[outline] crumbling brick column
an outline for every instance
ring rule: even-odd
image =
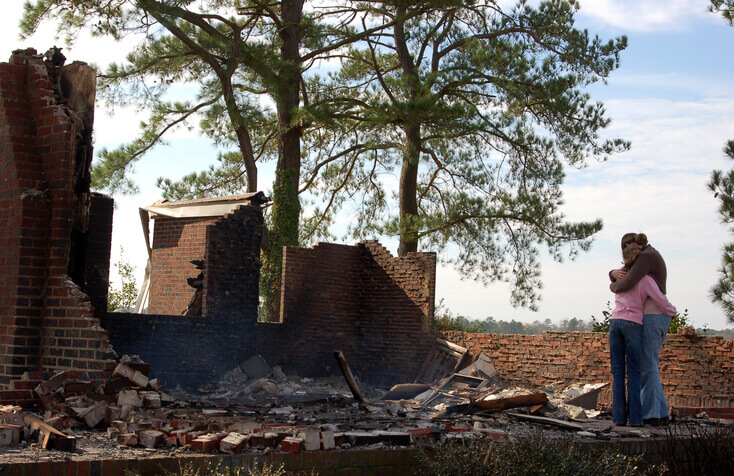
[[[73,236],[83,235],[89,205],[88,182],[88,163],[91,158],[91,124],[87,110],[76,114],[69,104],[60,104],[58,83],[51,82],[48,66],[34,50],[15,51],[8,62],[0,65],[0,385],[28,370],[49,369],[102,369],[107,363],[109,348],[106,335],[99,327],[99,321],[93,318],[88,296],[69,278],[70,270],[84,270],[84,254],[72,255]],[[94,70],[76,63],[73,70],[94,79]]]

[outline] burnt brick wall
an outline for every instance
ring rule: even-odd
[[[47,207],[48,198],[44,190],[43,170],[38,152],[33,113],[28,92],[29,81],[34,83],[44,78],[36,69],[29,75],[27,60],[11,57],[11,63],[0,63],[0,383],[7,384],[11,376],[20,374],[26,368],[38,366],[41,329],[45,252],[48,231],[46,227],[50,213]]]
[[[529,384],[533,386],[541,386],[560,381],[571,383],[598,383],[611,382],[609,359],[608,337],[606,333],[548,331],[539,336],[499,334],[478,334],[455,331],[440,332],[448,340],[468,348],[474,355],[483,352],[493,359],[494,364],[501,376],[514,384]],[[734,340],[725,340],[719,336],[697,336],[669,335],[662,347],[660,357],[661,378],[669,406],[694,407],[734,407]],[[604,406],[611,406],[611,388],[607,387],[600,395],[599,403]]]
[[[240,206],[231,213],[221,218],[206,228],[206,250],[205,255],[203,315],[212,318],[223,316],[233,316],[250,325],[256,322],[259,298],[260,260],[260,245],[262,241],[264,226],[262,209],[255,206]]]
[[[148,312],[152,314],[162,314],[177,315],[182,313],[187,307],[194,293],[194,289],[188,285],[186,278],[195,277],[200,273],[190,261],[204,259],[206,244],[206,234],[207,226],[215,222],[216,218],[207,217],[203,218],[179,218],[157,217],[154,224],[151,265],[151,283]]]
[[[258,350],[272,363],[306,375],[322,375],[339,372],[332,353],[336,349],[342,350],[355,374],[374,383],[389,383],[413,381],[433,341],[430,328],[435,290],[435,255],[418,253],[403,257],[394,257],[375,241],[369,241],[353,246],[319,243],[311,249],[286,247],[284,252],[281,323],[258,323]]]
[[[8,62],[0,64],[0,231],[0,384],[4,384],[28,370],[83,369],[102,369],[108,364],[109,350],[106,334],[99,327],[99,321],[93,318],[89,299],[67,276],[70,256],[72,225],[80,214],[83,201],[73,190],[78,141],[85,127],[66,106],[59,105],[54,97],[54,88],[42,59],[34,50],[15,51]]]

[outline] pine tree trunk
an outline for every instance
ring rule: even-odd
[[[409,106],[407,116],[403,118],[405,135],[405,146],[399,186],[400,230],[400,238],[398,250],[398,255],[403,256],[408,253],[417,251],[418,246],[417,223],[418,214],[417,195],[417,183],[418,171],[421,148],[421,131],[419,113]],[[394,35],[398,57],[404,74],[409,84],[409,101],[413,102],[417,99],[419,87],[419,78],[412,57],[408,48],[403,23],[397,23],[394,28]],[[398,16],[405,16],[405,8],[400,6],[397,10]]]
[[[284,26],[280,31],[282,68],[279,75],[280,82],[275,91],[275,100],[277,107],[279,153],[274,186],[271,227],[267,234],[265,246],[263,250],[263,263],[261,285],[261,293],[265,299],[265,312],[267,320],[274,321],[279,320],[280,310],[280,295],[283,247],[297,245],[300,208],[298,193],[300,178],[301,157],[300,144],[302,129],[293,122],[297,115],[300,103],[299,88],[301,80],[299,46],[303,0],[281,2],[281,18]]]
[[[416,252],[418,248],[418,240],[416,222],[418,217],[417,196],[417,181],[421,141],[419,124],[406,126],[406,150],[404,154],[399,185],[399,196],[400,218],[401,223],[398,255],[403,256],[410,252]]]

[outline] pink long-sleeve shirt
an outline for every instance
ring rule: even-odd
[[[645,301],[649,298],[656,304],[662,314],[673,316],[677,313],[676,308],[672,305],[661,291],[652,277],[646,275],[633,287],[626,291],[615,293],[615,308],[612,313],[612,319],[622,319],[632,321],[643,325],[643,308]]]

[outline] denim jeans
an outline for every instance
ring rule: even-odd
[[[643,326],[631,321],[619,319],[612,319],[610,323],[609,336],[611,369],[613,377],[613,399],[612,416],[615,424],[624,424],[629,420],[630,425],[642,426],[642,412],[640,394],[640,364],[642,349]],[[627,399],[625,396],[625,372],[627,383],[626,387]]]
[[[643,419],[658,418],[664,418],[669,416],[668,408],[659,374],[659,351],[666,336],[671,322],[671,317],[663,314],[644,314],[642,355],[641,360],[641,391],[642,413]]]

